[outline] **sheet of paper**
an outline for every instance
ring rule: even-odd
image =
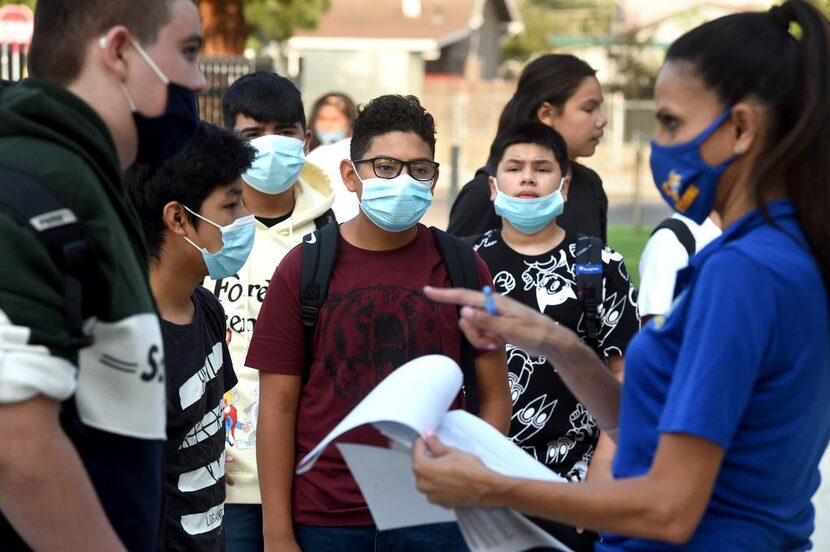
[[[366,424],[378,424],[378,428],[393,439],[409,445],[416,435],[421,435],[428,429],[434,430],[459,392],[462,384],[462,372],[453,359],[440,355],[427,355],[413,360],[396,369],[373,390],[311,451],[297,464],[296,473],[301,474],[311,469],[318,456],[331,442],[347,431]]]
[[[505,509],[491,509],[471,508],[453,511],[429,503],[424,496],[416,490],[416,483],[412,471],[411,452],[357,444],[340,443],[336,445],[343,456],[367,503],[376,526],[381,530],[386,530],[419,525],[457,521],[465,539],[472,552],[517,552],[537,547],[550,547],[558,550],[569,551],[567,547],[518,513]]]
[[[437,437],[445,444],[468,452],[476,456],[490,469],[507,476],[547,481],[564,482],[565,480],[542,464],[538,462],[497,430],[481,419],[463,410],[453,410],[445,415],[436,432]]]
[[[376,526],[381,530],[385,530],[419,525],[457,521],[453,511],[429,503],[423,494],[417,491],[415,479],[412,469],[411,452],[394,450],[356,444],[338,443],[337,446],[357,483],[368,505]]]
[[[459,527],[471,552],[519,552],[539,547],[547,547],[566,552],[573,552],[569,548],[515,511],[504,509],[464,508],[456,511]]]

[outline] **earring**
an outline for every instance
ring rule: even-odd
[[[738,145],[736,145],[734,149],[734,154],[737,155],[742,155],[744,152],[743,148]]]

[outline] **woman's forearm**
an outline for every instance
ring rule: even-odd
[[[634,537],[676,543],[685,542],[690,537],[689,524],[681,514],[675,511],[674,502],[670,494],[650,482],[647,476],[616,481],[590,481],[577,484],[554,483],[510,478],[494,474],[493,493],[487,500],[487,506],[512,508],[528,514],[594,530],[623,534]]]
[[[608,368],[598,357],[596,353],[582,342],[573,332],[551,321],[542,349],[543,355],[552,363],[563,382],[573,394],[590,412],[597,422],[601,429],[608,431],[609,437],[616,441],[615,431],[618,427],[621,389],[621,385]]]

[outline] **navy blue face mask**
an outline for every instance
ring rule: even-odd
[[[703,159],[700,149],[701,145],[727,120],[731,113],[731,107],[723,113],[700,134],[689,142],[671,146],[663,146],[652,140],[650,162],[655,184],[666,202],[676,211],[686,216],[698,224],[702,223],[710,213],[714,205],[716,191],[721,174],[736,160],[737,156],[733,156],[717,166],[710,165]]]
[[[122,83],[122,89],[129,103],[138,135],[138,151],[134,162],[155,166],[159,165],[182,150],[194,136],[198,126],[199,120],[197,97],[193,90],[174,83],[167,77],[139,44],[131,38],[132,45],[163,83],[167,85],[167,101],[164,113],[156,117],[146,117],[139,112],[131,96]]]

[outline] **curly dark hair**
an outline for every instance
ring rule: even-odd
[[[436,134],[434,118],[421,104],[416,96],[384,95],[370,101],[362,107],[354,124],[350,150],[351,160],[361,159],[371,145],[372,140],[377,136],[393,132],[413,132],[424,140],[430,148],[433,156],[435,152]]]
[[[158,167],[134,164],[125,172],[124,181],[130,197],[140,216],[151,260],[159,261],[164,239],[164,223],[162,219],[163,208],[168,202],[177,201],[198,214],[204,201],[217,187],[230,185],[251,166],[256,156],[255,147],[232,132],[202,121],[193,139],[184,150]],[[191,216],[193,226],[198,227],[199,219]]]

